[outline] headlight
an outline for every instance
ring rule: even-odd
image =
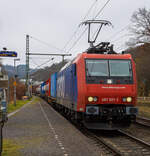
[[[92,97],[88,97],[88,101],[91,102],[93,102],[94,98]]]
[[[132,102],[132,97],[127,97],[127,102]]]

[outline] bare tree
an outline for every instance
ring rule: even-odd
[[[150,10],[148,10],[145,8],[139,8],[138,10],[134,12],[131,18],[132,26],[130,28],[131,33],[133,37],[131,38],[130,39],[128,43],[126,44],[129,45],[136,45],[142,43],[150,43]]]

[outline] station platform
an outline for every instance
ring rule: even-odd
[[[21,156],[100,156],[101,154],[99,149],[90,139],[85,136],[68,121],[51,107],[48,103],[41,99],[39,101],[33,104],[31,103],[9,118],[8,122],[4,125],[3,131],[4,139],[11,140],[15,144],[19,145],[20,148],[18,150]]]

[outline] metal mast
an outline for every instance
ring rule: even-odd
[[[26,94],[29,98],[30,96],[29,83],[29,35],[26,35]]]
[[[27,35],[26,36],[26,95],[29,97],[31,97],[30,86],[30,81],[29,74],[30,76],[29,72],[30,68],[29,70],[29,58],[30,60],[29,56],[32,55],[40,55],[55,56],[61,56],[62,58],[62,62],[64,62],[64,57],[67,56],[71,56],[71,54],[60,54],[52,53],[54,54],[50,53],[52,54],[48,53],[30,53],[29,50],[29,37],[31,36]]]

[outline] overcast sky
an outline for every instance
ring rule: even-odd
[[[0,0],[0,50],[4,47],[8,47],[8,50],[13,50],[18,52],[18,57],[22,60],[18,64],[25,64],[26,38],[25,39],[27,33],[34,38],[30,38],[30,52],[49,53],[64,53],[66,52],[71,53],[75,56],[89,47],[87,40],[87,32],[82,37],[72,49],[71,48],[84,30],[86,28],[83,26],[79,28],[78,26],[86,14],[89,9],[96,0],[29,0]],[[114,43],[116,51],[122,51],[125,47],[125,43],[129,37],[129,33],[128,28],[132,14],[139,8],[145,7],[150,10],[150,0],[111,0],[100,14],[97,19],[103,19],[111,21],[114,27],[107,27],[102,30],[101,34],[98,39],[98,42],[105,41],[111,41]],[[108,0],[97,0],[93,8],[86,19],[92,19],[104,5]],[[47,61],[51,57],[32,56],[32,60],[30,62],[30,67],[35,67]],[[3,64],[13,64],[13,58],[3,58]],[[73,34],[77,29],[78,30],[74,36],[65,49],[65,52],[61,51],[68,41]],[[60,61],[62,57],[54,57],[54,60],[44,65],[48,66],[53,63]],[[47,45],[43,43],[43,42],[49,43]],[[44,41],[40,42],[39,40]],[[53,48],[55,47],[59,49]]]

